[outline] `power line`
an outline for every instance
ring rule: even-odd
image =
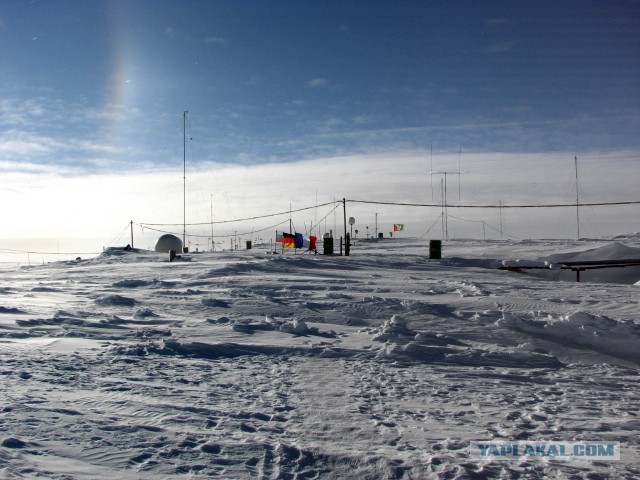
[[[337,201],[334,201],[321,204],[288,211],[244,218],[212,222],[187,223],[186,226],[195,226],[230,223],[260,219],[283,215],[289,215],[293,213],[304,211],[338,203],[342,203]],[[180,223],[138,223],[136,224],[144,228],[148,228],[152,226],[180,226],[184,224]]]
[[[593,206],[633,205],[640,204],[640,201],[624,201],[622,202],[607,202],[587,203],[553,204],[536,204],[498,205],[476,205],[460,204],[456,205],[446,204],[445,207],[450,208],[536,208],[556,208],[560,207]],[[347,199],[345,202],[381,205],[423,207],[442,208],[443,204],[427,204],[407,203],[391,202],[371,201]]]
[[[237,233],[226,235],[200,235],[187,233],[187,237],[200,238],[227,238],[237,236],[251,235],[272,229],[280,226],[290,221],[289,220],[285,220],[274,225],[258,230],[252,230],[252,232]],[[161,233],[166,233],[176,235],[180,234],[177,232],[155,228],[149,225],[160,226],[179,226],[182,224],[156,224],[138,223],[134,222],[134,224],[140,227],[140,228]],[[279,214],[271,214],[263,216],[246,219],[239,219],[213,223],[228,223],[246,220],[252,220],[255,218],[265,218],[277,215]],[[336,202],[335,206],[320,222],[326,218],[335,210],[339,207],[342,202]],[[335,202],[329,202],[324,204],[318,205],[320,207],[333,204]],[[292,210],[292,212],[307,210],[312,207],[295,210]],[[207,225],[210,223],[206,223],[190,224],[186,225]]]
[[[449,208],[485,208],[489,209],[510,208],[559,208],[566,207],[587,206],[592,207],[596,206],[635,205],[640,204],[640,201],[621,201],[619,202],[602,202],[555,204],[533,204],[497,205],[493,204],[483,205],[459,204],[455,205],[449,204],[443,205]],[[187,226],[196,226],[231,223],[261,219],[305,211],[329,205],[341,203],[341,201],[333,201],[317,205],[305,207],[288,211],[236,219],[212,222],[206,222],[188,223]],[[419,207],[442,208],[443,204],[430,204],[365,200],[347,199],[345,202],[378,205]],[[153,229],[150,227],[167,226],[180,226],[184,224],[180,223],[157,223],[135,222],[139,227]]]
[[[237,233],[226,235],[217,235],[213,236],[209,235],[186,234],[187,237],[198,238],[228,238],[238,236],[253,235],[254,233],[258,233],[272,229],[282,225],[289,222],[286,220],[274,225],[258,230],[252,230],[251,232]],[[134,223],[144,229],[162,233],[172,234],[177,236],[179,234],[177,232],[169,231],[155,228],[147,226],[150,224],[144,224]]]

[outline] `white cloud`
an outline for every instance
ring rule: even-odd
[[[226,40],[222,37],[213,36],[209,36],[205,38],[205,43],[210,44],[215,44],[222,45],[226,44]]]
[[[492,54],[503,53],[512,50],[516,43],[515,41],[510,40],[506,41],[495,43],[481,48],[481,52],[485,54]]]
[[[367,115],[358,115],[360,116],[353,117],[351,120],[354,124],[359,125],[364,125],[369,124],[373,122],[373,118],[371,116]]]
[[[6,158],[20,157],[27,158],[31,156],[38,156],[52,152],[64,145],[51,137],[32,134],[24,131],[14,129],[3,132],[0,136],[0,157],[8,157]]]
[[[26,99],[10,98],[0,99],[0,124],[12,127],[39,124],[52,124],[63,119],[62,113],[63,109],[62,103],[58,100],[45,97],[35,97]]]
[[[311,88],[320,88],[328,86],[329,84],[328,80],[324,78],[314,78],[308,82],[308,86]]]

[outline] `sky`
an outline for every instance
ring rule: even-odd
[[[455,175],[449,175],[455,195],[447,195],[448,202],[550,202],[556,197],[575,202],[574,156],[579,156],[585,201],[635,201],[640,171],[640,3],[633,1],[448,2],[265,1],[3,1],[0,5],[0,200],[5,206],[0,241],[55,240],[57,245],[81,237],[101,248],[129,222],[177,223],[182,221],[182,159],[187,158],[188,221],[228,220],[305,207],[342,198],[421,203],[441,202],[442,175],[428,172],[462,172],[458,195]],[[593,211],[593,235],[640,230],[638,206]],[[513,225],[513,236],[571,236],[570,211],[536,216],[537,227],[527,230],[531,221]],[[407,234],[424,234],[440,211],[392,210],[385,214],[385,226],[406,219]],[[492,211],[461,212],[476,221],[497,221]],[[377,207],[351,206],[368,223]],[[478,229],[459,228],[458,235],[477,235]],[[183,124],[186,129],[186,147],[183,152]]]

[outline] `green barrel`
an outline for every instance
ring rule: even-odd
[[[442,244],[441,240],[430,240],[429,245],[429,259],[441,259],[441,254]]]
[[[324,238],[323,241],[323,254],[326,255],[332,255],[334,252],[334,248],[333,239],[334,238],[330,237],[328,238]]]

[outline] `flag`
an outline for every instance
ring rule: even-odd
[[[283,239],[282,243],[284,248],[295,248],[295,242],[296,238],[295,235],[287,233],[283,233]]]
[[[311,250],[311,251],[316,250],[316,246],[317,238],[316,236],[304,236],[303,239],[303,244],[302,248],[306,249]]]
[[[303,249],[316,250],[317,238],[316,236],[312,236],[308,237],[300,233],[292,234],[281,232],[276,231],[276,243],[282,243],[283,248],[298,248]]]
[[[393,231],[397,232],[398,231],[402,231],[404,227],[404,224],[394,224],[393,227]]]
[[[295,244],[295,236],[290,234],[284,233],[280,233],[276,231],[276,241],[277,243],[281,243],[283,244],[283,248],[294,248]]]

